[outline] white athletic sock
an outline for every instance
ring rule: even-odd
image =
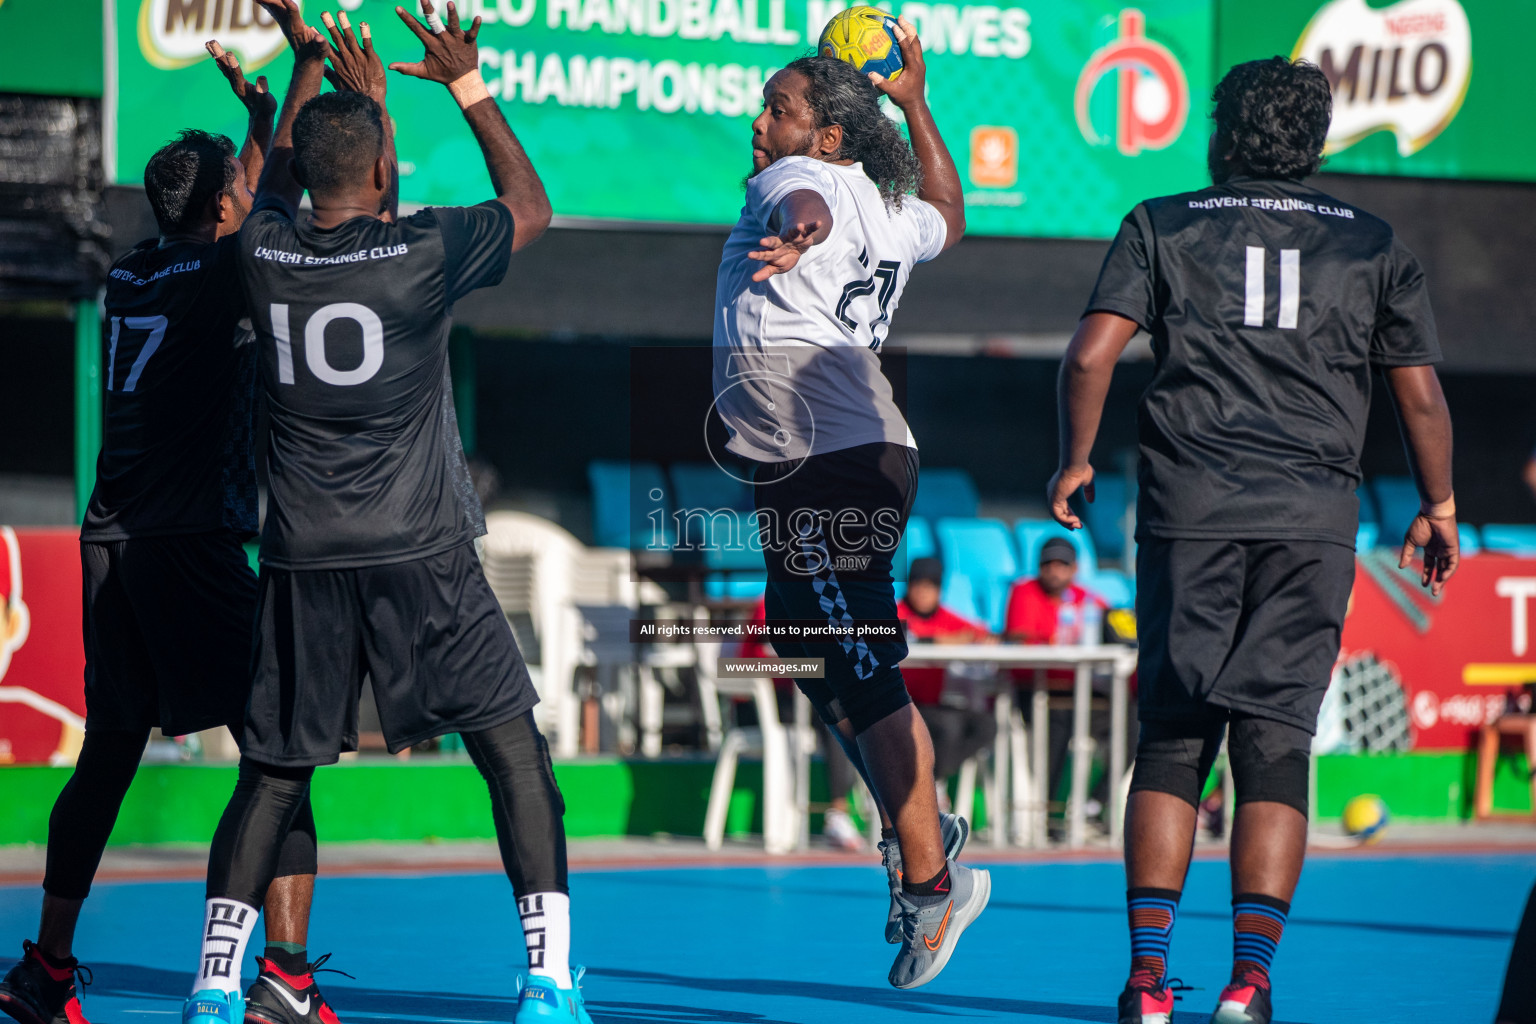
[[[560,893],[548,892],[529,894],[518,899],[518,907],[529,958],[529,974],[550,978],[559,989],[571,989],[573,985],[569,964],[571,935],[569,896]]]
[[[258,909],[240,902],[224,898],[206,899],[205,923],[199,967],[193,986],[193,993],[211,989],[237,994],[242,990],[241,969],[248,943],[254,932],[258,917]]]

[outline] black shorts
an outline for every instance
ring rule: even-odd
[[[1205,720],[1207,703],[1300,727],[1311,734],[1339,652],[1342,627],[1355,575],[1354,550],[1344,545],[1315,541],[1247,541],[1150,538],[1143,540],[1137,552],[1137,608],[1139,645],[1138,712],[1143,721]]]
[[[841,625],[875,621],[895,624],[897,617],[892,568],[894,554],[915,496],[918,476],[917,450],[893,443],[873,443],[781,463],[758,463],[753,481],[767,571],[766,621],[803,620]],[[909,702],[898,666],[909,651],[899,630],[893,639],[804,642],[773,641],[781,658],[825,658],[825,678],[796,680],[828,725],[849,718],[857,732]]]
[[[365,676],[370,677],[383,731],[391,753],[431,737],[452,732],[478,732],[525,714],[539,700],[512,634],[470,543],[445,552],[408,562],[348,569],[292,570],[263,567],[251,696],[246,716],[244,754],[259,762],[287,766],[321,765],[337,761],[341,752],[357,748],[359,695]]]
[[[157,726],[170,736],[223,726],[238,726],[248,697],[251,635],[256,605],[257,581],[240,540],[231,533],[212,532],[81,543],[87,728],[108,731],[145,731]]]

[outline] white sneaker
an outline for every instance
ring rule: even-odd
[[[862,834],[848,813],[839,809],[833,808],[826,811],[823,826],[823,836],[836,848],[852,852],[861,852],[866,848]]]

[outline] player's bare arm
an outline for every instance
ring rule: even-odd
[[[937,128],[925,95],[926,71],[921,44],[914,26],[906,17],[900,17],[897,24],[897,36],[903,63],[903,72],[893,82],[872,71],[869,79],[904,113],[913,150],[920,162],[923,174],[918,196],[935,207],[944,218],[947,229],[944,247],[947,251],[963,237],[966,228],[963,190],[957,168]]]
[[[255,0],[274,20],[289,42],[294,54],[294,69],[282,106],[270,151],[257,188],[256,201],[276,205],[290,217],[296,215],[303,188],[294,176],[292,166],[292,127],[299,110],[319,93],[329,46],[317,30],[304,23],[295,0]]]
[[[1052,515],[1060,524],[1074,530],[1082,528],[1082,521],[1071,510],[1069,503],[1072,494],[1081,489],[1087,501],[1094,501],[1094,471],[1089,461],[1115,366],[1139,326],[1132,320],[1108,312],[1092,312],[1081,320],[1061,364],[1058,380],[1059,440],[1059,467],[1048,486],[1048,501]]]
[[[255,191],[264,167],[266,155],[272,144],[274,128],[274,119],[277,109],[276,99],[269,90],[267,76],[259,76],[253,84],[246,79],[235,55],[224,50],[216,39],[205,42],[205,47],[229,83],[236,97],[245,107],[248,113],[248,127],[246,136],[238,157],[245,172],[248,188]]]
[[[396,7],[397,14],[426,47],[422,60],[414,63],[391,63],[390,70],[446,85],[457,101],[482,150],[497,198],[514,216],[513,252],[525,247],[542,235],[550,223],[552,210],[541,180],[480,75],[476,40],[482,20],[477,16],[468,30],[462,29],[456,5],[450,0],[447,5],[448,18],[443,32],[434,35],[402,7]],[[423,14],[430,19],[435,11],[429,0],[422,0]]]
[[[1421,498],[1421,509],[1406,531],[1399,565],[1406,568],[1412,561],[1415,547],[1425,550],[1421,583],[1438,597],[1459,564],[1459,536],[1455,513],[1452,478],[1453,437],[1450,413],[1436,372],[1431,365],[1388,368],[1385,373],[1402,430],[1409,461]]]
[[[399,179],[394,126],[387,109],[387,74],[372,44],[371,27],[367,22],[361,22],[355,33],[345,10],[333,17],[329,12],[322,14],[322,22],[332,41],[325,76],[338,92],[349,91],[367,95],[380,106],[384,131],[384,156],[390,175],[389,186],[383,198],[383,215],[392,221],[398,214]]]
[[[748,258],[762,262],[764,266],[752,275],[755,282],[765,281],[774,275],[791,270],[810,247],[825,240],[831,232],[833,217],[824,197],[812,190],[797,190],[781,201],[771,218],[769,227],[778,233],[759,240],[760,249],[748,253]]]

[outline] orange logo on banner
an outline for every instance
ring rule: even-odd
[[[1007,188],[1015,185],[1018,175],[1018,134],[1013,128],[996,126],[977,126],[970,132],[970,178],[974,185],[984,187]]]

